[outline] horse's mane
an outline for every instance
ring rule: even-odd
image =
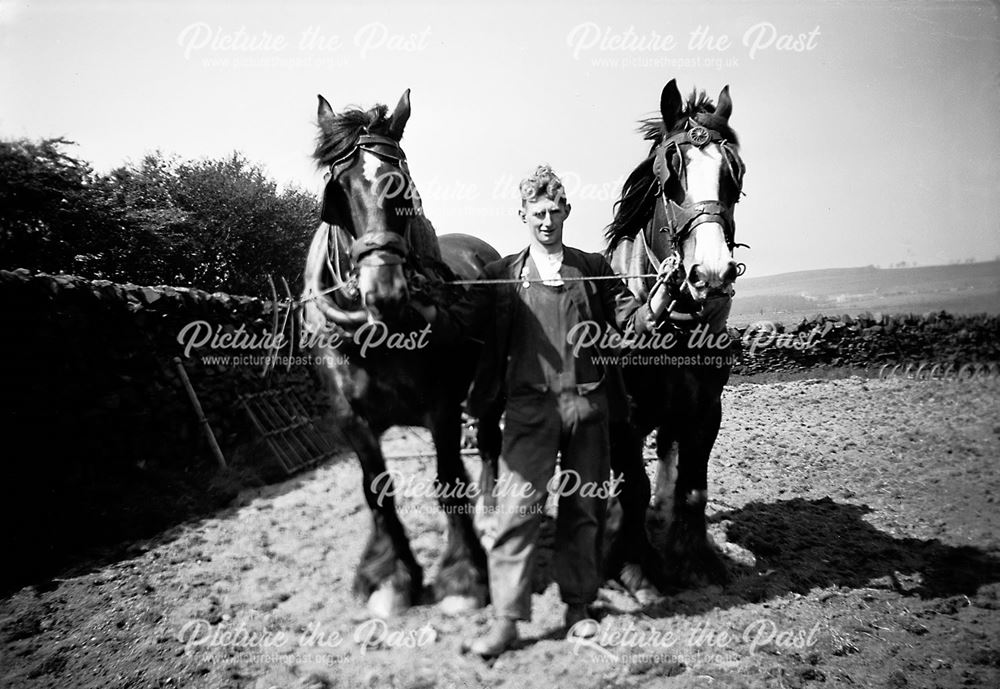
[[[385,104],[378,104],[366,111],[356,108],[350,108],[340,113],[319,120],[319,130],[316,147],[313,155],[318,167],[328,166],[340,158],[354,147],[362,133],[390,136],[388,110]]]
[[[431,262],[443,265],[439,244],[435,229],[429,219],[421,213],[412,214],[408,219],[409,226],[408,239],[410,249],[418,265]]]
[[[734,145],[738,144],[737,135],[728,124],[728,120],[715,114],[716,106],[705,91],[692,90],[677,119],[667,131],[661,116],[655,116],[641,120],[637,129],[644,139],[651,142],[648,156],[633,170],[624,183],[621,196],[614,206],[615,212],[614,220],[605,228],[606,254],[609,258],[620,240],[633,238],[652,219],[657,186],[657,182],[653,167],[656,148],[666,139],[683,130],[689,117],[702,125],[716,131]]]

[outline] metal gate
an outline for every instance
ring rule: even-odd
[[[287,475],[313,467],[337,454],[337,449],[326,435],[317,426],[318,417],[311,416],[294,387],[290,386],[239,395],[239,400],[257,431],[261,433],[272,453]]]

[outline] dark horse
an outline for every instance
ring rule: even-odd
[[[743,267],[732,258],[736,244],[733,210],[741,195],[744,169],[735,134],[728,123],[733,106],[726,86],[715,103],[694,91],[685,104],[673,79],[661,91],[661,117],[643,121],[639,130],[652,144],[649,155],[627,178],[612,222],[606,230],[607,257],[618,274],[644,275],[660,271],[670,292],[670,304],[658,330],[664,338],[655,351],[631,352],[644,355],[664,354],[622,366],[627,388],[634,407],[630,428],[613,431],[612,463],[623,472],[630,489],[622,494],[622,522],[612,539],[606,564],[609,576],[621,576],[627,586],[638,589],[641,578],[630,563],[639,564],[647,579],[662,589],[728,579],[725,566],[706,535],[707,463],[721,423],[721,394],[730,374],[732,340],[726,331],[734,284]],[[647,539],[646,510],[649,500],[649,483],[640,461],[644,438],[654,430],[659,460],[653,508],[653,548]],[[651,278],[629,278],[629,289],[645,300],[654,285]]]
[[[383,104],[367,110],[350,109],[336,115],[325,98],[319,96],[317,164],[330,170],[323,201],[322,221],[312,241],[304,275],[304,329],[310,338],[339,428],[357,453],[362,469],[364,494],[372,516],[371,532],[353,583],[372,613],[387,618],[423,598],[423,570],[412,552],[393,499],[394,488],[380,446],[380,436],[393,425],[424,426],[431,431],[437,459],[434,493],[447,518],[447,540],[433,589],[444,610],[454,613],[485,605],[488,593],[485,555],[472,525],[469,479],[460,456],[461,412],[478,356],[477,346],[467,340],[441,341],[428,325],[429,305],[445,304],[463,288],[445,285],[449,280],[478,278],[483,265],[500,257],[488,244],[464,234],[438,237],[423,211],[399,142],[410,113],[409,91],[405,92],[391,116]]]

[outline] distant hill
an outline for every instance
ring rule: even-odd
[[[887,269],[871,267],[830,269],[794,272],[762,277],[739,278],[729,323],[737,326],[760,320],[794,323],[816,315],[860,314],[866,311],[886,313],[923,313],[943,310],[957,314],[985,313],[1000,314],[1000,260],[981,263]]]

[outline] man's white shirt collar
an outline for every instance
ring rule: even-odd
[[[554,287],[564,285],[563,281],[560,275],[560,271],[562,266],[564,253],[562,249],[555,253],[549,253],[536,250],[533,245],[529,249],[529,255],[533,261],[537,270],[545,285]]]

